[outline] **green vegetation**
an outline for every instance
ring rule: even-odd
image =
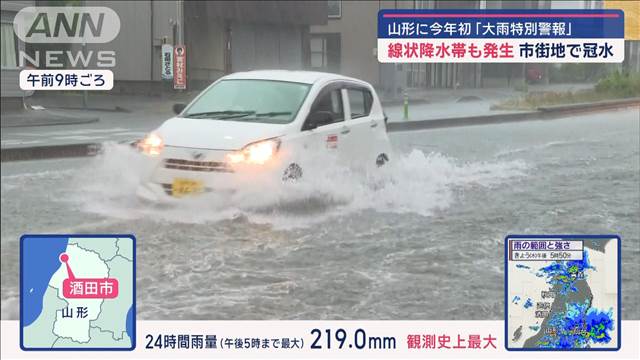
[[[614,98],[621,98],[636,97],[640,96],[640,73],[628,73],[615,71],[598,82],[595,87],[595,91],[598,93],[608,95]]]
[[[534,110],[540,107],[556,105],[596,102],[606,100],[640,97],[640,73],[631,73],[615,71],[604,77],[591,89],[576,91],[557,92],[551,91],[534,91],[527,93],[523,96],[492,105],[492,109],[497,110]]]
[[[600,63],[567,63],[563,64],[552,65],[548,67],[550,82],[555,83],[593,82],[594,82],[606,75],[606,64]]]

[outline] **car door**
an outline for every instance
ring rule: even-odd
[[[353,164],[359,167],[365,166],[370,162],[375,162],[376,156],[375,132],[384,126],[380,120],[371,115],[371,110],[373,101],[373,97],[369,89],[358,85],[348,85],[345,89],[348,105],[348,110],[347,123],[351,131],[348,145],[346,143],[343,149],[350,153]]]
[[[338,159],[342,159],[342,147],[348,143],[348,139],[351,135],[351,130],[346,122],[344,93],[342,90],[343,84],[339,83],[331,83],[321,90],[311,107],[307,120],[303,126],[303,132],[307,132],[306,136],[310,137],[309,142],[312,148],[308,149],[311,154],[321,158],[330,157]],[[308,120],[315,112],[325,112],[331,114],[330,121],[314,128],[309,129]]]

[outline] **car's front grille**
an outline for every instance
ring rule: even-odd
[[[180,159],[170,158],[164,160],[164,167],[168,169],[205,172],[233,172],[233,169],[223,162],[207,161],[199,161]]]

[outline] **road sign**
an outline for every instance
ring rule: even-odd
[[[173,79],[173,52],[174,50],[172,44],[162,44],[162,61],[161,78],[164,80],[169,80]]]
[[[187,85],[186,64],[186,47],[183,45],[176,45],[173,52],[174,56],[173,72],[174,74],[173,81],[174,89],[186,89]]]

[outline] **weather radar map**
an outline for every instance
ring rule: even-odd
[[[618,236],[556,236],[550,237],[518,235],[507,237],[506,242],[506,337],[508,350],[619,350],[619,295],[620,267],[619,262],[620,240]]]
[[[21,238],[21,306],[20,311],[21,347],[25,350],[132,350],[135,346],[135,237],[126,235],[26,235]]]

